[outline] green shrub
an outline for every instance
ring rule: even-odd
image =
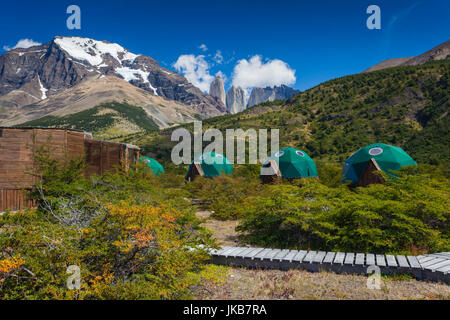
[[[271,186],[266,192],[254,199],[254,204],[248,206],[248,211],[238,229],[248,234],[243,238],[252,243],[272,247],[361,252],[384,253],[415,253],[445,251],[450,249],[450,230],[448,209],[450,205],[448,180],[442,180],[426,175],[414,175],[402,174],[401,178],[383,185],[372,185],[366,188],[358,188],[351,190],[344,186],[331,188],[313,180],[295,181],[294,184],[301,184],[301,188],[291,185]]]
[[[258,179],[245,177],[229,176],[217,176],[214,179],[199,177],[192,182],[186,184],[185,189],[189,191],[192,198],[211,202],[205,207],[213,212],[213,217],[220,220],[237,219],[243,217],[247,210],[246,206],[251,204],[251,199],[259,194],[265,188],[260,183]]]

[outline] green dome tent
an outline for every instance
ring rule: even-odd
[[[165,171],[162,165],[157,161],[151,158],[147,157],[141,157],[140,156],[139,161],[143,163],[156,175],[164,174],[165,172]]]
[[[284,148],[272,154],[265,162],[261,170],[261,177],[264,183],[265,177],[277,176],[280,178],[294,179],[301,178],[318,177],[316,165],[314,161],[304,151],[292,148]]]
[[[186,180],[193,181],[196,176],[201,176],[210,178],[221,175],[225,174],[229,174],[233,173],[233,167],[231,163],[222,155],[214,152],[208,152],[210,153],[205,153],[195,158],[193,162],[190,165],[186,176]]]
[[[377,143],[362,148],[360,149],[345,161],[342,174],[343,174],[343,182],[350,181],[354,185],[364,186],[373,183],[381,183],[383,182],[381,177],[373,174],[373,171],[382,171],[390,176],[394,176],[393,171],[397,171],[406,166],[417,166],[417,164],[402,148],[381,143]]]

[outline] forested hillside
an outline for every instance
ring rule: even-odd
[[[214,127],[223,130],[227,128],[280,128],[280,147],[295,147],[303,149],[315,158],[341,162],[360,147],[376,142],[380,142],[400,146],[413,156],[418,162],[441,163],[450,159],[449,136],[449,116],[448,112],[450,104],[449,77],[450,61],[430,62],[421,66],[407,66],[348,76],[329,81],[300,94],[286,101],[277,101],[256,106],[236,115],[229,115],[208,119],[203,122],[203,129]],[[167,157],[174,143],[169,142],[171,129],[167,129],[154,135],[137,137],[132,135],[127,139],[142,145],[162,158]]]
[[[100,105],[96,107],[73,114],[61,117],[48,116],[19,125],[22,126],[31,126],[54,127],[83,130],[93,133],[96,138],[108,140],[115,139],[120,139],[124,136],[158,130],[158,126],[154,122],[141,107],[130,105],[126,103],[111,102]]]

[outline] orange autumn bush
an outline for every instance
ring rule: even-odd
[[[7,279],[15,276],[14,272],[18,271],[24,264],[24,261],[19,257],[21,256],[14,256],[16,257],[6,258],[0,261],[0,284],[4,282]]]
[[[123,200],[119,204],[106,204],[104,213],[92,219],[88,226],[79,230],[74,226],[63,225],[38,211],[24,213],[6,214],[0,218],[0,227],[4,230],[0,235],[0,245],[1,249],[0,262],[0,299],[180,299],[190,297],[190,287],[197,283],[191,273],[199,272],[207,256],[198,244],[205,244],[195,232],[185,234],[188,227],[177,222],[183,213],[163,207],[132,205]],[[68,277],[67,268],[73,264],[81,269],[81,288],[71,291],[66,284]]]
[[[156,178],[138,168],[127,173],[119,172],[88,180],[74,170],[59,170],[57,165],[52,163],[51,179],[43,179],[43,185],[37,185],[33,195],[38,204],[38,209],[0,215],[0,300],[5,299],[187,299],[192,297],[192,288],[199,283],[201,271],[208,256],[207,249],[214,245],[208,233],[200,227],[191,207],[183,200],[184,194],[175,190],[170,190],[171,186],[159,184]],[[67,284],[76,284],[71,271],[74,266],[79,269],[79,286],[71,287]],[[172,201],[165,201],[169,194]]]

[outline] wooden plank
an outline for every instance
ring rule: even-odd
[[[405,256],[401,255],[397,255],[397,260],[400,267],[404,268],[408,268],[410,267],[408,262]]]
[[[236,247],[234,248],[233,248],[229,251],[226,252],[222,254],[222,256],[229,257],[233,257],[233,254],[239,251],[242,251],[242,248],[240,247]]]
[[[391,255],[386,255],[387,266],[388,265],[390,267],[398,267],[398,265],[396,261],[395,256]]]
[[[384,255],[377,254],[376,257],[376,265],[379,266],[386,266],[386,262],[385,257]]]
[[[239,248],[236,247],[230,247],[225,251],[223,252],[219,255],[227,257],[228,256],[236,250]]]
[[[323,261],[324,264],[332,264],[336,253],[334,252],[328,252],[325,257]]]
[[[376,265],[375,259],[375,255],[373,254],[366,254],[366,265],[370,266],[371,265]]]
[[[241,249],[234,251],[231,255],[230,253],[230,257],[235,257],[235,258],[241,254],[243,252],[248,250],[248,248],[244,247],[239,248]]]
[[[215,255],[221,255],[227,251],[231,250],[232,249],[234,248],[232,247],[225,246],[213,253]]]
[[[246,258],[250,258],[252,259],[259,253],[265,249],[263,248],[255,248],[254,250],[247,254]]]
[[[282,251],[279,249],[273,249],[272,251],[267,253],[264,257],[263,259],[265,260],[269,260],[272,261],[275,256],[280,252]]]
[[[353,265],[354,260],[355,258],[355,254],[353,253],[346,253],[345,259],[344,260],[344,264],[349,265]]]
[[[273,260],[280,260],[281,262],[282,258],[284,258],[288,253],[289,255],[290,250],[289,249],[285,249],[283,250],[273,257]]]
[[[326,254],[327,253],[323,251],[319,251],[315,256],[312,261],[314,263],[318,263],[322,264],[323,259],[324,260]]]
[[[286,256],[281,259],[281,260],[286,261],[292,262],[293,258],[298,254],[298,251],[296,250],[291,250]]]
[[[443,255],[449,258],[450,258],[450,252],[441,252],[437,254]]]
[[[301,263],[306,255],[307,253],[308,252],[304,250],[300,250],[296,256],[291,260],[294,261],[299,262]]]
[[[450,265],[445,265],[447,266],[439,267],[441,268],[434,270],[437,271],[438,271],[446,274],[450,272]]]
[[[424,269],[431,270],[436,270],[446,266],[450,266],[450,260],[444,259],[442,259],[442,260],[433,264],[429,265],[422,265]]]
[[[339,252],[337,252],[335,256],[333,264],[341,264],[341,266],[344,262],[345,257],[345,253]]]
[[[450,254],[446,255],[448,254],[442,253],[433,253],[435,254],[430,254],[426,256],[431,256],[439,258],[450,259]]]
[[[262,260],[266,254],[267,254],[273,250],[271,249],[265,249],[261,251],[258,254],[253,257],[253,259],[260,259]]]
[[[248,253],[254,250],[254,248],[244,248],[246,249],[242,251],[237,255],[236,256],[236,257],[243,258],[245,258]]]
[[[357,253],[356,256],[355,261],[355,265],[364,265],[365,263],[365,254],[363,253]]]
[[[314,258],[317,253],[316,251],[309,251],[305,257],[303,261],[303,263],[312,263],[312,262]]]
[[[422,268],[426,268],[435,264],[439,263],[443,261],[447,261],[447,259],[437,258],[433,257],[433,259],[431,260],[429,260],[423,263],[421,263]]]
[[[411,268],[416,269],[422,269],[422,268],[418,260],[415,256],[407,256],[407,259],[411,267]]]
[[[418,256],[416,257],[418,260],[420,264],[427,263],[425,262],[430,261],[434,259],[435,258],[431,256],[427,256],[423,255],[422,256]]]

